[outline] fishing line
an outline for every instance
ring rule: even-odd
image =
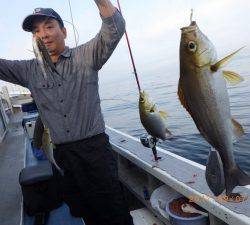
[[[76,39],[75,37],[76,41],[76,46],[78,46],[79,40],[79,34],[77,29],[73,23],[66,20],[62,20],[65,22],[69,23],[73,28],[76,33]]]
[[[132,64],[136,80],[139,92],[141,92],[141,89],[139,81],[138,76],[136,69],[136,68],[133,56],[130,44],[127,32],[125,29],[125,34],[128,47],[129,51]],[[119,0],[117,0],[118,7],[121,14],[122,14],[122,13]]]
[[[70,12],[71,17],[71,21],[73,26],[74,35],[76,47],[77,47],[77,42],[78,44],[76,37],[76,32],[74,24],[72,11],[71,4],[70,0],[68,0]]]

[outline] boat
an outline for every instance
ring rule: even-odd
[[[153,225],[151,224],[163,225],[178,224],[173,222],[171,214],[165,210],[166,204],[162,207],[161,202],[163,197],[159,197],[162,189],[166,190],[169,200],[173,200],[177,196],[183,196],[193,202],[207,211],[210,225],[220,225],[224,224],[239,225],[250,225],[250,219],[250,186],[238,187],[234,190],[241,193],[245,198],[241,201],[233,202],[227,201],[219,196],[214,196],[206,184],[205,175],[205,166],[192,161],[172,153],[167,149],[157,148],[158,156],[162,158],[157,161],[153,160],[153,155],[150,149],[142,145],[140,139],[131,136],[106,125],[106,133],[109,135],[111,144],[118,161],[119,175],[120,180],[124,187],[125,192],[131,211],[135,225]],[[11,106],[5,107],[0,100],[1,113],[0,114],[0,136],[1,140],[0,149],[0,222],[1,225],[33,225],[35,220],[35,216],[29,216],[25,210],[23,203],[21,188],[19,182],[19,174],[22,169],[43,163],[34,157],[31,144],[33,136],[35,120],[38,115],[37,111],[31,108],[27,112],[23,112],[23,108],[32,101],[31,96],[23,95],[11,97],[4,97],[6,102],[11,102]],[[80,218],[72,217],[66,204],[62,204],[59,208],[52,210],[46,222],[47,225],[81,225],[85,222]]]

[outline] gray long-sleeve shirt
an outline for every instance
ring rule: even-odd
[[[75,141],[90,137],[101,133],[105,131],[105,126],[101,110],[98,89],[98,72],[111,55],[125,31],[125,22],[118,10],[111,17],[103,19],[102,28],[95,38],[84,44],[72,49],[66,48],[59,58],[56,64],[56,68],[60,75],[49,73],[46,81],[44,77],[36,59],[17,61],[0,59],[0,79],[26,87],[30,90],[37,106],[44,125],[50,129],[51,138],[53,143],[58,144]]]

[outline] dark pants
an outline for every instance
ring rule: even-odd
[[[118,178],[117,162],[113,155],[108,136],[103,133],[90,138],[75,142],[59,145],[57,145],[54,151],[54,156],[57,163],[64,171],[64,176],[60,179],[64,201],[66,202],[70,209],[71,215],[78,217],[82,217],[87,225],[133,225],[132,218],[130,215]]]

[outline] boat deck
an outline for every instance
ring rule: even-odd
[[[210,225],[225,224],[250,225],[250,199],[247,198],[250,194],[250,187],[238,187],[234,190],[241,193],[247,197],[245,201],[236,203],[227,202],[220,198],[215,198],[207,186],[204,174],[205,167],[199,164],[181,157],[166,150],[158,148],[158,154],[163,158],[158,163],[154,162],[151,150],[142,146],[139,140],[121,132],[106,126],[106,131],[109,136],[114,150],[117,154],[119,166],[119,172],[120,178],[124,185],[152,212],[165,224],[169,224],[168,218],[165,218],[151,206],[150,201],[145,199],[143,195],[143,187],[148,187],[150,195],[155,188],[163,184],[167,185],[179,193],[189,198],[208,211],[210,215]],[[23,117],[22,113],[14,115],[11,121],[9,130],[4,140],[0,145],[0,217],[1,225],[7,225],[12,224],[19,225],[32,225],[34,221],[34,217],[30,217],[23,213],[21,189],[18,180],[18,175],[23,167],[45,162],[37,160],[33,155],[30,143],[30,141],[24,131],[21,122]],[[75,218],[70,215],[68,207],[64,204],[59,208],[51,212],[47,225],[84,225],[82,218]]]
[[[0,145],[0,182],[0,217],[1,225],[34,225],[34,217],[26,215],[23,211],[23,203],[21,189],[19,183],[19,174],[22,169],[27,166],[35,165],[41,163],[46,163],[43,161],[38,161],[33,155],[31,147],[30,141],[27,137],[22,126],[23,113],[14,114],[14,115],[10,122],[9,129],[7,134],[4,140]],[[48,219],[47,225],[84,225],[83,219],[73,217],[70,215],[68,207],[64,204],[61,207],[52,211]]]
[[[13,118],[11,119],[7,135],[3,142],[0,145],[0,181],[1,179],[0,188],[1,193],[0,202],[0,220],[1,225],[8,225],[12,224],[19,225],[33,225],[35,218],[32,216],[28,216],[23,209],[23,202],[21,190],[19,183],[19,174],[22,168],[44,163],[47,163],[47,160],[38,160],[34,157],[31,146],[31,139],[29,139],[29,132],[27,132],[23,129],[24,123],[28,122],[30,117],[31,122],[35,118],[35,114],[19,113],[13,115]],[[85,224],[82,218],[78,218],[72,217],[66,204],[63,204],[61,207],[50,212],[46,225],[83,225]],[[137,209],[137,210],[132,211],[131,214],[135,219],[135,225],[148,225],[154,222],[158,224],[162,224],[159,220],[152,215],[152,213],[145,208]],[[147,218],[147,223],[145,223],[145,218]]]
[[[12,224],[18,225],[22,223],[22,196],[20,186],[18,181],[19,175],[20,170],[24,167],[25,159],[25,148],[26,150],[25,135],[21,124],[22,114],[21,113],[14,116],[11,120],[8,133],[2,143],[0,143],[0,217],[1,225],[8,225]]]

